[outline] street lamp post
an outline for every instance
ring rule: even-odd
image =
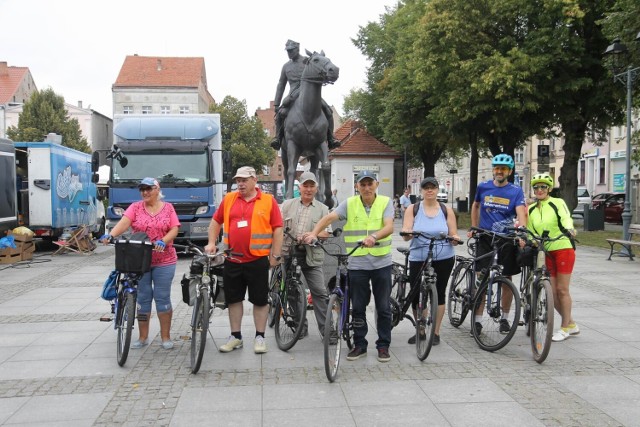
[[[632,214],[630,206],[631,202],[631,139],[632,117],[632,92],[633,84],[640,74],[640,67],[634,68],[629,64],[626,71],[618,74],[614,74],[614,80],[626,85],[627,91],[626,99],[627,103],[626,136],[627,143],[626,147],[625,166],[625,199],[623,211],[621,215],[623,224],[623,240],[629,240],[629,227],[631,223]],[[614,64],[614,71],[620,69],[616,62],[620,63],[620,57],[628,53],[628,49],[624,44],[620,43],[619,39],[615,39],[611,45],[606,50],[604,54],[613,56]],[[640,41],[640,33],[637,34],[636,41]]]

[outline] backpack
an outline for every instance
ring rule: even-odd
[[[110,301],[115,299],[117,295],[117,284],[119,273],[117,270],[113,270],[110,274],[107,279],[104,283],[101,295],[101,298],[105,300]]]
[[[439,202],[440,207],[444,215],[446,221],[448,214],[448,210],[447,212],[446,206],[443,202]],[[416,202],[418,203],[413,204],[413,214],[414,218],[415,218],[419,210],[419,208],[420,202]]]
[[[567,229],[562,225],[560,216],[558,210],[557,206],[551,201],[549,201],[548,204],[554,211],[556,215],[559,230],[566,236],[568,237],[574,250],[576,249],[575,239]],[[529,209],[529,215],[531,215],[538,203],[534,203]],[[537,230],[536,231],[537,234]]]

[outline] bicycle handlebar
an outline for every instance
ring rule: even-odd
[[[402,231],[398,233],[401,236],[423,237],[430,240],[445,240],[449,242],[455,242],[460,244],[464,243],[462,240],[448,235],[446,233],[442,232],[437,235],[432,235],[422,232],[417,231],[407,232],[402,232]]]
[[[221,255],[229,259],[234,259],[234,257],[241,257],[245,256],[241,253],[232,252],[232,249],[219,250],[215,253],[206,253],[203,248],[188,240],[186,245],[176,244],[172,245],[177,249],[181,249],[183,251],[180,253],[188,254],[190,253],[202,256],[206,256],[210,258],[214,258],[217,256]]]
[[[550,243],[561,239],[565,237],[573,237],[570,233],[562,233],[558,236],[554,238],[549,238],[549,230],[544,230],[541,236],[537,235],[530,230],[525,227],[511,227],[507,229],[514,232],[516,236],[522,238],[521,236],[524,236],[525,241],[528,235],[534,240],[541,243]]]

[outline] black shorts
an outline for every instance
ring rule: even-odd
[[[225,301],[228,305],[244,301],[248,289],[249,302],[257,306],[264,306],[268,304],[268,294],[269,272],[270,265],[268,257],[263,257],[254,261],[245,263],[236,263],[226,260],[224,264],[224,283]]]
[[[506,242],[501,238],[498,243],[501,248],[498,255],[498,263],[503,266],[503,275],[508,276],[518,275],[521,271],[517,261],[518,250],[516,245],[511,241]],[[492,236],[486,235],[481,235],[478,241],[476,257],[492,252],[493,249],[491,245]],[[492,262],[492,257],[486,257],[486,258],[477,262],[476,266],[476,270],[479,271],[490,266]]]

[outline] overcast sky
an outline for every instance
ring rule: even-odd
[[[323,98],[342,112],[343,99],[352,88],[363,88],[367,61],[349,39],[356,37],[360,26],[379,21],[380,15],[385,13],[385,6],[394,7],[397,0],[330,0],[318,1],[296,0],[225,0],[176,0],[113,0],[102,2],[87,0],[0,0],[0,21],[4,30],[0,48],[0,61],[7,61],[8,66],[28,66],[39,90],[50,87],[71,105],[83,101],[83,106],[112,118],[112,86],[127,55],[204,57],[209,91],[218,103],[227,95],[246,101],[250,116],[258,108],[267,108],[274,95],[281,68],[286,61],[285,43],[289,38],[301,43],[301,52],[322,50],[340,69],[340,77],[334,85],[323,87]]]

